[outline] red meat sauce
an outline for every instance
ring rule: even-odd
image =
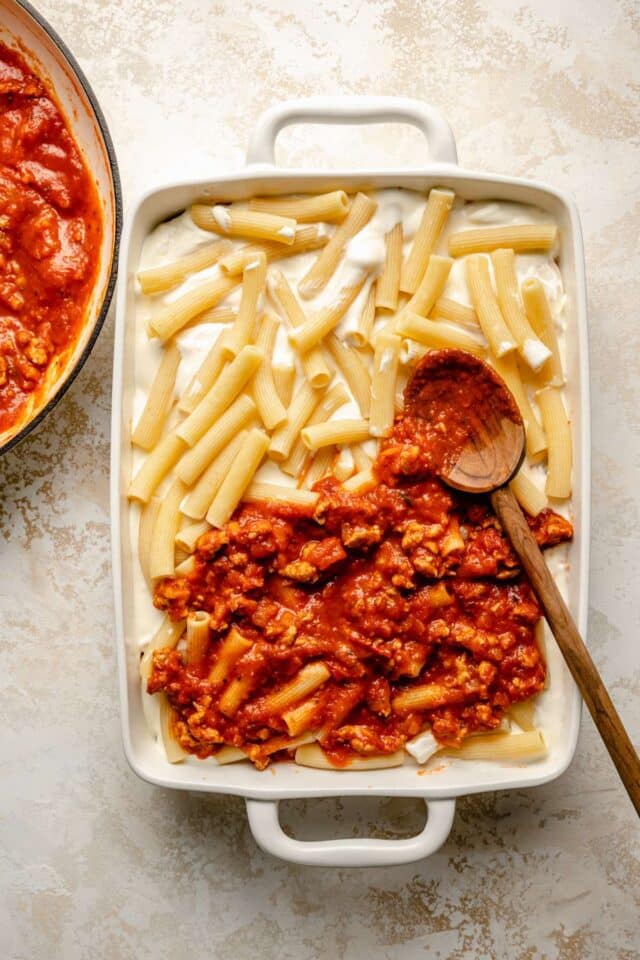
[[[164,579],[156,588],[154,604],[177,621],[198,610],[209,611],[212,636],[208,651],[199,664],[186,666],[178,649],[156,651],[148,692],[165,691],[175,712],[174,734],[185,749],[203,758],[216,753],[223,743],[242,747],[258,767],[288,755],[286,749],[272,753],[274,738],[288,734],[284,719],[265,710],[265,696],[287,682],[306,664],[321,659],[331,675],[314,695],[309,724],[333,763],[346,764],[352,756],[393,752],[428,725],[439,742],[456,747],[469,733],[496,728],[510,705],[538,693],[545,683],[545,665],[534,636],[541,611],[487,500],[454,492],[425,470],[425,457],[416,454],[412,417],[398,419],[375,464],[376,486],[361,494],[348,492],[332,477],[315,484],[320,498],[313,510],[273,502],[240,506],[223,529],[206,532],[197,543],[194,571],[185,577]],[[231,626],[254,644],[236,664],[230,678],[250,678],[250,694],[231,717],[221,712],[218,703],[223,690],[208,680],[221,645]],[[572,537],[571,524],[547,509],[529,523],[541,547],[549,547]],[[394,697],[411,686],[429,684],[436,690],[429,710],[409,713],[394,708]]]
[[[59,107],[44,83],[31,72],[19,54],[0,43],[0,435],[15,432],[46,393],[47,375],[53,365],[67,358],[79,337],[97,272],[103,224],[98,193]]]
[[[462,450],[472,441],[479,425],[491,419],[499,421],[505,419],[521,425],[522,418],[512,395],[492,368],[475,357],[461,350],[449,349],[428,353],[417,365],[405,389],[404,418],[395,425],[394,435],[378,465],[378,475],[389,482],[396,475],[424,473],[445,476],[456,463]]]

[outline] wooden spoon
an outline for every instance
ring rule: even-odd
[[[449,486],[471,493],[489,493],[492,506],[522,564],[560,649],[636,810],[640,816],[640,760],[594,663],[582,639],[508,482],[518,470],[524,457],[525,430],[514,400],[505,384],[492,369],[476,357],[459,350],[443,350],[430,353],[418,365],[405,391],[405,412],[448,425],[444,437],[451,444],[440,458],[439,475]]]

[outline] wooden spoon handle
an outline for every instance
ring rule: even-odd
[[[536,594],[554,636],[633,804],[640,816],[640,760],[593,661],[581,637],[515,497],[510,487],[502,487],[491,494],[492,505],[518,556]]]

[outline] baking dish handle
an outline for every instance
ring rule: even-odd
[[[427,821],[422,832],[413,837],[400,840],[389,840],[373,838],[347,838],[325,841],[299,841],[285,834],[279,822],[279,801],[245,800],[250,828],[257,843],[266,852],[281,859],[294,863],[313,866],[340,867],[365,867],[402,865],[422,859],[437,851],[448,837],[454,820],[455,800],[451,799],[425,801],[427,809]]]
[[[430,158],[433,162],[457,163],[457,154],[455,140],[450,126],[438,110],[422,101],[408,98],[384,96],[358,97],[316,97],[285,101],[266,110],[259,117],[249,142],[247,153],[247,164],[275,165],[275,141],[280,131],[288,125],[304,123],[351,124],[403,122],[417,127],[424,135],[428,143]]]

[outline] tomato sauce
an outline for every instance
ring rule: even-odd
[[[485,363],[462,350],[449,349],[429,353],[418,363],[406,387],[403,421],[397,424],[392,439],[384,444],[384,451],[377,468],[379,476],[392,483],[395,474],[426,472],[445,477],[457,461],[462,450],[473,441],[478,426],[492,418],[509,420],[522,426],[520,412],[512,396],[496,373]]]
[[[534,636],[541,610],[486,498],[469,496],[449,489],[432,473],[430,457],[440,441],[421,434],[416,445],[415,417],[398,418],[392,435],[385,443],[374,467],[378,483],[365,493],[351,493],[331,477],[316,484],[320,499],[313,510],[275,503],[242,504],[222,530],[211,530],[198,540],[194,571],[185,577],[164,579],[156,588],[154,604],[177,621],[198,610],[209,611],[213,639],[200,663],[186,666],[179,650],[156,651],[148,691],[165,691],[175,711],[175,734],[185,749],[203,758],[215,754],[223,743],[242,747],[259,768],[287,753],[271,749],[289,731],[284,718],[270,710],[267,695],[295,676],[304,665],[320,659],[330,670],[330,677],[311,698],[307,729],[318,731],[321,745],[334,763],[343,765],[353,756],[393,752],[428,725],[440,743],[456,746],[471,732],[497,728],[508,706],[542,690],[546,668]],[[208,679],[224,638],[233,626],[253,645],[235,664],[231,679],[246,680],[248,694],[231,717],[219,709],[222,688]],[[571,524],[547,509],[529,523],[542,548],[571,538]],[[408,712],[394,706],[394,699],[412,686],[431,684],[429,709]]]
[[[0,43],[0,435],[14,433],[45,398],[48,373],[71,352],[79,336],[98,268],[103,222],[98,192],[60,110],[43,81],[33,74],[19,54]]]

